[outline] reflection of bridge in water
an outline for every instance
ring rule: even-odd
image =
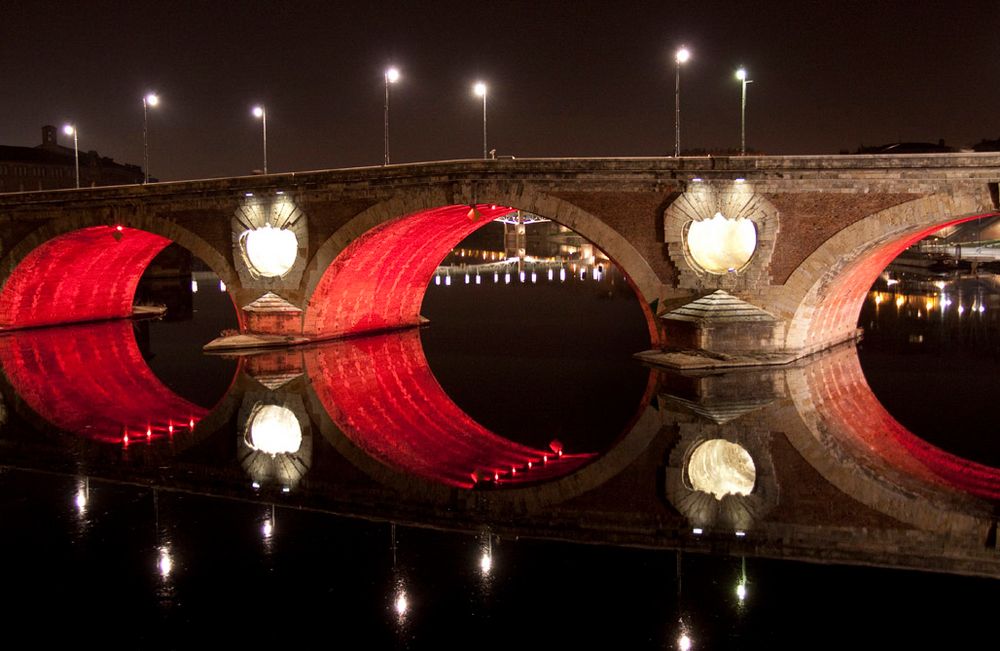
[[[655,373],[632,422],[605,450],[576,450],[570,436],[547,451],[519,443],[480,427],[444,394],[427,365],[415,332],[346,341],[327,346],[244,358],[228,396],[172,444],[155,438],[126,451],[116,437],[89,436],[85,423],[132,423],[132,406],[140,398],[168,417],[167,403],[191,407],[165,393],[139,356],[95,353],[87,361],[88,374],[64,372],[73,364],[33,364],[32,359],[73,359],[68,346],[38,330],[3,339],[7,403],[27,422],[47,421],[67,434],[6,430],[0,443],[7,466],[52,469],[79,462],[87,474],[159,486],[455,529],[477,530],[486,524],[497,533],[756,556],[908,567],[1000,577],[994,505],[1000,497],[1000,472],[941,451],[913,436],[881,407],[867,386],[852,345],[793,366],[700,376]],[[129,350],[128,338],[112,324],[82,328],[85,341],[103,341],[106,350]],[[169,470],[183,450],[230,449],[235,463],[216,465],[185,454],[182,474]],[[118,456],[144,449],[122,465]],[[122,376],[129,382],[95,383]],[[65,399],[72,390],[86,399]]]

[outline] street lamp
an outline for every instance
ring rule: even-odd
[[[389,112],[390,90],[390,84],[394,83],[399,80],[400,76],[398,69],[394,67],[390,67],[384,72],[385,88],[384,121],[384,165],[388,165],[390,161],[389,150]]]
[[[142,98],[143,108],[143,137],[144,159],[144,183],[149,183],[148,142],[148,108],[157,106],[159,102],[158,96],[154,93],[149,93]]]
[[[476,82],[473,88],[475,96],[482,97],[483,103],[483,158],[488,159],[487,142],[487,118],[486,107],[487,87],[484,82]]]
[[[747,72],[745,68],[741,67],[736,72],[736,77],[741,83],[741,156],[746,156],[746,134],[745,121],[747,94],[747,85],[753,81],[747,78]]]
[[[263,172],[266,176],[268,172],[267,167],[267,140],[266,117],[266,109],[262,106],[258,105],[253,108],[252,112],[254,116],[262,120],[263,150]]]
[[[690,58],[690,52],[686,47],[682,46],[675,54],[676,69],[675,82],[675,141],[674,156],[679,158],[680,152],[680,75],[681,65],[687,62]]]
[[[78,132],[75,125],[66,124],[63,128],[63,132],[67,135],[72,135],[74,144],[75,174],[76,189],[80,189],[79,159],[78,152]]]

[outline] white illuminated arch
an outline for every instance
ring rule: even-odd
[[[278,405],[269,404],[257,407],[254,411],[247,426],[245,438],[247,445],[255,450],[273,455],[282,454],[292,454],[298,452],[301,445],[303,436],[300,424],[294,413],[288,408]]]
[[[737,271],[744,267],[750,260],[757,248],[757,230],[752,220],[746,218],[728,219],[717,211],[713,218],[689,222],[686,240],[688,251],[695,263],[703,270],[715,274],[724,274]]]
[[[693,489],[713,495],[718,501],[727,495],[749,495],[753,490],[756,479],[756,470],[754,462],[747,450],[738,444],[721,439],[711,439],[697,446],[692,453],[688,461],[687,474]]]
[[[262,227],[245,230],[240,236],[240,241],[249,264],[255,272],[262,276],[271,278],[284,276],[294,266],[298,252],[298,239],[295,233],[291,230],[283,228],[275,228],[266,223]]]

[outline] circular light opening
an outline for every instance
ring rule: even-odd
[[[247,230],[241,236],[240,240],[244,248],[247,260],[255,272],[264,277],[279,277],[285,275],[292,267],[296,260],[298,252],[298,242],[295,233],[287,229],[273,227],[266,223],[263,227]]]
[[[724,274],[738,271],[749,262],[757,247],[757,232],[753,221],[745,218],[731,219],[725,217],[719,212],[711,219],[689,222],[686,239],[687,249],[694,262],[702,269],[712,274]]]
[[[274,455],[285,453],[294,453],[298,451],[302,442],[302,434],[301,427],[294,413],[288,408],[277,405],[263,405],[254,409],[248,424],[245,437],[246,442],[252,449]]]
[[[756,471],[754,463],[749,453],[740,445],[721,439],[712,439],[697,446],[689,458],[687,469],[687,474],[692,486],[696,490],[713,495],[718,501],[726,495],[749,495],[752,491],[755,483]]]

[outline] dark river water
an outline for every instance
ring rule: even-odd
[[[650,344],[644,315],[625,279],[607,262],[534,263],[508,269],[481,262],[481,239],[449,257],[423,303],[430,324],[417,332],[330,344],[287,356],[231,357],[204,355],[200,346],[235,324],[234,306],[211,273],[196,272],[193,279],[147,279],[139,298],[171,306],[165,320],[67,328],[2,339],[4,422],[0,434],[0,512],[6,635],[18,645],[97,644],[104,648],[329,646],[347,648],[685,648],[761,648],[987,642],[1000,587],[1000,571],[995,541],[933,537],[923,550],[918,517],[858,505],[827,484],[766,424],[732,435],[734,420],[701,388],[699,404],[682,385],[711,380],[666,377],[631,358]],[[990,408],[1000,397],[1000,289],[994,276],[905,279],[876,285],[858,323],[867,332],[857,351],[864,379],[891,417],[948,463],[957,457],[987,468],[1000,466],[1000,434]],[[781,479],[781,492],[749,507],[767,527],[708,532],[705,544],[691,537],[707,508],[719,522],[743,522],[740,515],[682,501],[671,486],[672,449],[698,436],[733,438],[757,455],[753,436],[772,441],[767,464],[757,459],[761,491],[788,459],[798,480]],[[251,426],[263,407],[297,426],[293,444],[276,424],[250,442]],[[759,414],[761,380],[746,380],[738,391],[739,413]],[[615,469],[594,486],[575,485],[576,477],[605,466]],[[988,514],[993,484],[972,487]],[[950,554],[973,560],[944,567],[936,559]],[[641,434],[650,418],[667,424]]]

